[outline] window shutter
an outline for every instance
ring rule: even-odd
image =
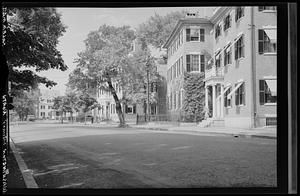
[[[189,42],[190,40],[190,29],[186,29],[186,41]]]
[[[237,43],[238,41],[236,41],[234,45],[235,51],[235,60],[239,59],[238,58],[238,56]]]
[[[242,14],[240,15],[244,16],[244,7],[241,7],[241,10]]]
[[[263,29],[259,29],[258,32],[258,46],[259,54],[263,54],[265,52],[263,51],[264,45],[264,30]]]
[[[235,15],[235,21],[239,20],[238,19],[238,8],[236,8]]]
[[[244,82],[241,86],[242,92],[242,102],[241,102],[244,106],[245,104],[245,84]]]
[[[186,55],[186,60],[187,72],[190,72],[190,55]]]
[[[239,89],[237,89],[235,93],[235,104],[238,105],[239,105],[239,96],[238,95]]]
[[[241,57],[244,57],[244,49],[245,51],[244,42],[244,35],[242,35],[241,39],[240,37],[241,41]]]
[[[205,40],[205,29],[200,29],[200,41],[204,42]]]
[[[260,100],[260,103],[262,106],[265,102],[265,81],[263,80],[259,80],[259,94],[260,98],[259,96]]]

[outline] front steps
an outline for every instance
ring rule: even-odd
[[[200,122],[198,126],[199,127],[203,127],[201,128],[208,127],[223,127],[225,126],[224,119],[214,118],[215,119],[211,118],[207,118],[207,119]]]

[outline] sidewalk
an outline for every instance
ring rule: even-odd
[[[219,134],[224,135],[230,135],[236,137],[255,137],[272,139],[276,139],[277,137],[277,128],[275,127],[263,127],[259,128],[247,129],[231,127],[209,127],[203,128],[196,125],[192,125],[178,126],[167,124],[162,124],[148,123],[150,124],[140,125],[131,125],[131,127],[135,128],[146,129],[163,131],[178,132],[182,133],[186,132],[198,133],[211,135],[215,135]]]

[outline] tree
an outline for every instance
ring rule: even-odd
[[[86,116],[87,112],[97,107],[99,107],[99,104],[98,104],[96,99],[92,97],[87,93],[85,93],[81,95],[80,94],[79,99],[76,105],[80,107],[81,107],[81,108],[85,115],[85,123],[86,121]]]
[[[71,120],[73,124],[73,114],[74,112],[78,112],[79,110],[77,106],[78,106],[79,98],[75,92],[67,92],[66,96],[64,97],[65,101],[64,101],[66,105],[66,110],[71,113]]]
[[[148,21],[139,25],[138,30],[138,36],[143,38],[149,46],[149,43],[155,47],[160,49],[167,40],[173,30],[179,19],[184,18],[187,13],[187,11],[176,11],[168,14],[164,16],[159,16],[161,15],[155,14],[156,15],[150,17]]]
[[[149,84],[156,82],[159,76],[156,70],[157,70],[154,58],[150,56],[150,51],[146,44],[144,40],[137,39],[137,43],[138,42],[136,51],[133,52],[130,57],[128,66],[124,67],[127,73],[129,73],[130,77],[126,78],[127,80],[126,84],[129,84],[124,86],[125,97],[129,102],[134,103],[144,104],[147,100],[147,71],[149,75]],[[156,103],[157,101],[154,94],[150,94],[150,103]]]
[[[37,105],[38,107],[40,93],[39,89],[32,89],[28,91],[23,90],[19,90],[16,97],[15,97],[13,101],[14,109],[19,116],[19,118],[21,121],[26,120],[28,115],[34,115],[36,110]]]
[[[116,91],[113,86],[113,81],[123,87],[127,83],[128,74],[124,68],[129,64],[128,56],[132,43],[135,38],[134,31],[128,26],[117,27],[105,25],[102,25],[98,30],[90,32],[85,42],[86,47],[84,51],[80,52],[76,60],[77,64],[77,70],[72,73],[69,78],[69,83],[77,83],[76,88],[83,88],[78,84],[81,84],[85,81],[91,81],[94,85],[99,86],[105,84],[107,85],[107,89],[111,92],[116,104],[116,109],[120,122],[119,126],[123,127],[126,125],[123,112],[122,112],[120,99],[117,95]],[[74,82],[78,79],[82,80],[79,82]]]
[[[3,48],[9,72],[9,81],[11,81],[11,89],[23,89],[27,90],[31,87],[35,87],[40,83],[45,84],[47,88],[56,85],[55,81],[51,81],[44,77],[39,76],[27,68],[34,68],[37,72],[50,69],[58,69],[65,71],[67,68],[63,60],[60,52],[56,48],[58,42],[58,38],[62,36],[66,28],[62,23],[60,17],[55,8],[44,7],[20,8],[9,8],[7,10],[7,21],[4,22],[5,27],[5,40]],[[24,68],[24,70],[18,69],[20,68]]]
[[[53,105],[52,108],[60,112],[61,116],[61,121],[63,124],[63,114],[66,110],[63,100],[63,96],[57,96],[59,97],[55,97],[53,101]]]

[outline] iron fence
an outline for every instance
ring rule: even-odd
[[[182,115],[184,114],[169,114],[151,115],[144,115],[146,114],[141,115],[137,114],[136,117],[136,124],[142,124],[151,122],[168,123],[174,124],[185,123],[197,123],[201,122],[204,118],[204,115],[202,114]]]

